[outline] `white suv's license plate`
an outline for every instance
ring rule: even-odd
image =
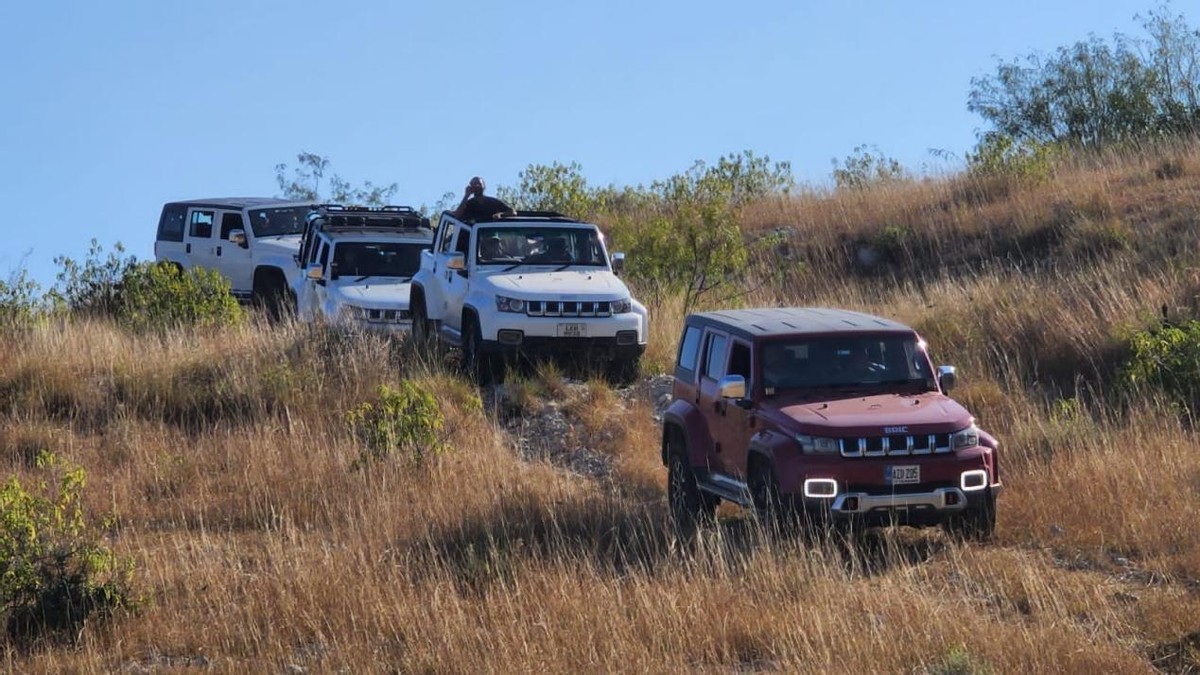
[[[587,325],[584,323],[559,323],[557,326],[557,337],[587,337]]]
[[[899,465],[885,467],[885,483],[892,485],[907,484],[914,484],[920,482],[920,465]]]

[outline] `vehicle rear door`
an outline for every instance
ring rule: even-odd
[[[710,468],[723,471],[723,446],[720,441],[723,419],[720,413],[720,404],[722,400],[719,395],[718,382],[724,371],[729,341],[729,336],[724,332],[710,328],[706,330],[699,365],[699,375],[696,396],[697,406],[706,423],[713,446],[706,449]]]
[[[244,295],[252,292],[253,282],[253,263],[246,233],[247,226],[241,210],[217,211],[217,216],[220,227],[213,243],[215,262],[231,281],[232,290],[237,294]],[[242,231],[244,246],[240,246],[228,240],[234,230]]]
[[[165,204],[161,214],[155,244],[155,256],[158,261],[168,260],[184,264],[186,260],[184,253],[185,246],[184,241],[188,208],[183,204]]]
[[[192,265],[219,269],[215,255],[214,235],[217,210],[210,207],[191,207],[188,213],[187,227],[184,238],[185,255]]]

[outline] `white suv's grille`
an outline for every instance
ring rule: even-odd
[[[368,322],[377,323],[394,323],[407,322],[411,320],[411,316],[409,310],[392,310],[366,309],[365,313]]]
[[[924,435],[895,435],[839,439],[841,455],[845,457],[874,457],[941,454],[951,452],[951,434],[947,433]]]
[[[611,303],[607,301],[528,301],[526,312],[528,316],[571,317],[606,317],[611,316]]]

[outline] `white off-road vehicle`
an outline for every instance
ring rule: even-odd
[[[466,369],[482,382],[499,373],[504,360],[521,356],[539,358],[567,355],[604,368],[616,378],[627,380],[634,376],[647,343],[648,313],[618,277],[624,258],[619,252],[609,258],[598,226],[578,221],[553,212],[523,212],[486,221],[464,221],[445,211],[440,218],[432,250],[421,253],[421,266],[412,285],[413,335],[418,341],[460,347]]]
[[[373,208],[320,205],[310,213],[295,264],[304,270],[295,288],[298,317],[303,321],[322,321],[344,327],[406,333],[412,324],[409,309],[410,281],[419,268],[421,253],[432,245],[432,232],[428,220],[409,207],[391,206]]]
[[[290,290],[301,275],[294,261],[305,225],[305,218],[314,204],[268,198],[220,198],[170,202],[163,206],[155,244],[155,260],[173,262],[185,270],[197,266],[215,269],[230,280],[233,294],[240,299],[253,299],[265,306],[275,315],[291,304]]]

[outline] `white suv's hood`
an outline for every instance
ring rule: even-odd
[[[260,256],[276,254],[280,255],[291,256],[295,255],[299,251],[301,235],[282,235],[276,236],[256,238],[254,244],[255,251]]]
[[[334,282],[330,284],[328,296],[339,303],[371,309],[408,309],[411,281],[384,278],[379,280],[368,279],[358,283],[344,283]]]
[[[629,291],[622,281],[607,269],[573,269],[561,271],[515,271],[485,277],[501,295],[514,295],[523,299],[540,299],[544,295],[551,299],[579,299],[614,300],[629,297]]]

